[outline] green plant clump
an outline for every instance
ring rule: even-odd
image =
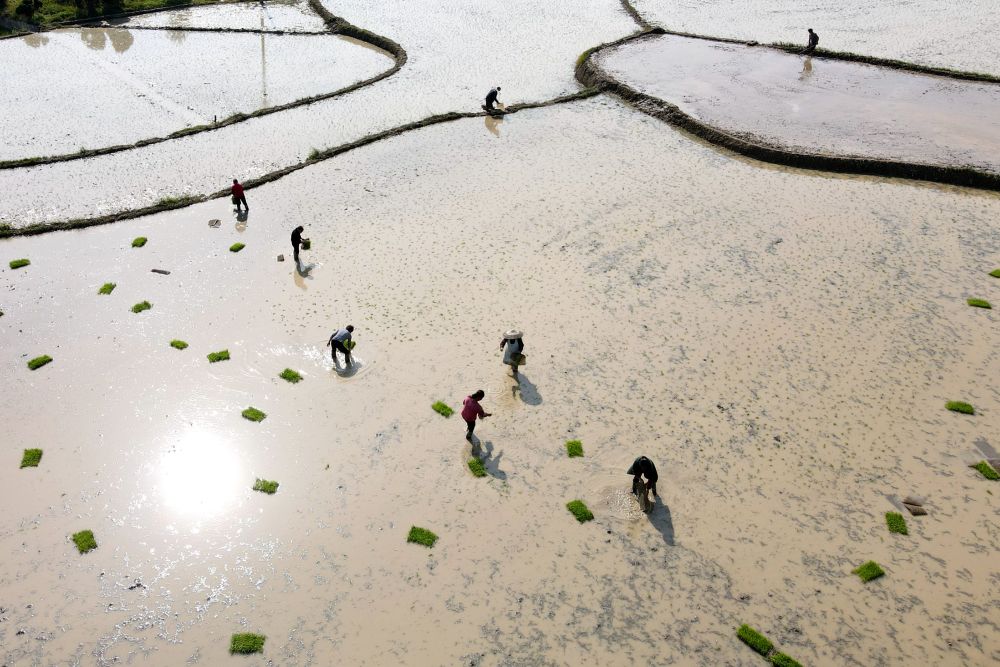
[[[233,634],[231,638],[230,651],[231,654],[250,654],[262,652],[266,637],[262,635],[251,633],[241,633],[237,634]]]
[[[470,470],[475,477],[485,477],[487,473],[481,460],[474,457],[469,459],[467,463]]]
[[[1000,268],[996,269],[995,269],[989,273],[989,275],[995,278],[1000,278]]]
[[[429,547],[433,547],[438,538],[438,536],[429,530],[420,527],[412,526],[407,537],[407,542],[420,544]]]
[[[147,237],[138,237],[133,240],[131,244],[133,248],[140,248],[144,246],[147,242]]]
[[[773,649],[773,644],[769,639],[746,624],[742,624],[737,631],[737,637],[754,650],[766,658]]]
[[[152,304],[147,301],[143,301],[134,305],[130,310],[134,313],[140,313],[144,311],[148,310],[152,308]]]
[[[25,258],[10,261],[9,264],[10,269],[17,269],[26,266],[30,265],[30,260]]]
[[[251,406],[246,409],[241,413],[244,418],[251,421],[256,422],[260,422],[264,420],[267,415],[263,412]]]
[[[229,249],[230,251],[235,253],[241,251],[245,246],[245,244],[241,243],[234,243]]]
[[[774,667],[802,667],[801,663],[800,663],[784,653],[779,653],[772,654],[769,659]]]
[[[852,571],[853,573],[858,575],[865,583],[884,575],[885,573],[879,565],[873,561],[868,561]]]
[[[440,401],[436,401],[432,406],[432,409],[441,415],[447,418],[451,416],[454,411],[446,404]]]
[[[170,341],[170,346],[178,350],[182,350],[186,349],[189,345],[184,340],[175,339]]]
[[[959,401],[950,401],[946,403],[946,408],[951,411],[958,412],[963,414],[974,415],[975,413],[974,407],[971,404]]]
[[[79,553],[84,554],[94,549],[98,546],[91,530],[83,530],[72,535],[72,539],[78,549]]]
[[[988,480],[995,481],[1000,480],[1000,474],[995,470],[985,461],[982,461],[971,466],[978,471]]]
[[[49,363],[53,360],[49,355],[43,355],[30,360],[27,363],[27,365],[30,370],[35,370]]]
[[[289,368],[287,368],[280,373],[279,377],[291,383],[296,383],[300,382],[303,378],[299,373]]]
[[[566,507],[574,516],[578,522],[583,523],[591,520],[595,517],[582,500],[574,500],[567,503]]]
[[[43,449],[24,449],[22,460],[19,468],[32,467],[37,467],[42,457],[43,453]]]
[[[570,440],[565,443],[568,457],[572,458],[575,457],[583,457],[584,455],[581,440]]]
[[[99,294],[104,295],[110,295],[116,287],[116,283],[110,283],[110,282],[102,285],[98,292]]]
[[[885,515],[886,521],[890,532],[904,535],[908,535],[908,529],[904,518],[901,513],[893,512],[887,512]]]
[[[228,349],[217,352],[209,353],[207,357],[210,363],[214,363],[230,359],[230,355]]]
[[[278,482],[274,481],[265,480],[258,478],[253,486],[253,490],[269,494],[273,494],[277,491],[279,484]]]
[[[969,306],[986,309],[992,309],[991,304],[987,301],[982,299],[976,298],[968,298],[967,303]]]

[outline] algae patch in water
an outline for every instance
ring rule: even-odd
[[[72,535],[72,539],[78,549],[79,553],[84,554],[94,549],[98,546],[91,530],[83,530]]]
[[[99,294],[104,295],[110,295],[116,287],[116,283],[110,283],[110,282],[102,285],[98,292]]]
[[[257,478],[255,484],[252,486],[253,490],[262,492],[268,494],[273,494],[278,490],[279,482]]]
[[[976,298],[968,298],[966,303],[970,306],[978,308],[988,309],[992,309],[991,304],[987,301],[982,299]]]
[[[982,461],[971,466],[983,475],[988,480],[995,481],[1000,480],[1000,474],[995,470],[985,461]]]
[[[31,467],[37,467],[39,464],[43,454],[43,450],[35,448],[33,449],[26,449],[24,450],[20,468]]]
[[[475,477],[485,477],[487,474],[483,463],[480,459],[473,457],[468,460],[467,464],[470,470]]]
[[[148,310],[152,308],[152,304],[148,301],[144,301],[134,305],[130,310],[134,313],[140,313],[144,311]]]
[[[958,401],[950,401],[946,403],[946,408],[951,411],[958,412],[963,414],[974,415],[975,413],[974,407],[969,403]]]
[[[576,457],[583,457],[584,455],[581,440],[568,440],[565,444],[567,456],[571,458]]]
[[[885,573],[879,565],[873,561],[868,561],[852,571],[853,573],[858,575],[865,583],[884,575]]]
[[[285,368],[279,375],[279,377],[293,384],[300,382],[303,378],[299,373],[289,368]]]
[[[265,636],[252,633],[239,633],[232,635],[231,639],[230,650],[230,654],[250,654],[262,652],[266,638]]]
[[[583,523],[594,519],[594,516],[582,500],[574,500],[567,503],[566,507],[574,516],[578,522]]]
[[[170,341],[170,346],[178,350],[183,350],[188,347],[188,343],[182,340],[176,339]]]
[[[209,353],[207,357],[210,363],[214,363],[230,359],[230,355],[228,349],[217,352]]]
[[[263,412],[251,406],[246,409],[241,413],[244,418],[251,421],[256,422],[260,422],[264,420],[267,415]]]
[[[439,414],[445,417],[450,417],[454,411],[446,404],[440,401],[436,401],[432,406],[432,409]]]
[[[438,538],[438,536],[429,530],[420,527],[412,526],[407,537],[407,542],[420,544],[429,547],[433,547]]]
[[[30,360],[27,363],[27,365],[30,370],[35,370],[49,363],[53,360],[49,355],[43,355]]]
[[[737,633],[737,637],[747,645],[766,658],[773,649],[773,643],[765,636],[749,626],[744,624],[739,627]]]
[[[140,248],[144,246],[147,242],[147,237],[138,237],[133,240],[131,244],[133,248]]]
[[[900,513],[894,512],[887,512],[885,516],[888,528],[890,532],[904,535],[908,535],[908,529],[904,518]]]
[[[10,261],[8,266],[12,269],[16,269],[24,267],[30,265],[30,260],[25,258]]]

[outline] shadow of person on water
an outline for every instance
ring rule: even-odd
[[[528,405],[536,406],[542,404],[542,398],[535,385],[522,373],[518,373],[515,377],[516,383],[512,386],[511,391],[513,396],[519,396],[522,401]]]
[[[488,474],[495,478],[502,480],[506,480],[508,475],[498,467],[504,452],[500,451],[494,455],[494,447],[491,441],[482,441],[473,434],[471,451],[473,456],[480,459]]]
[[[658,497],[654,497],[654,508],[646,515],[651,525],[660,532],[666,544],[670,546],[675,546],[674,534],[674,530],[670,508]],[[662,507],[662,511],[658,508]]]

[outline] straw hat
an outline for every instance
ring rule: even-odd
[[[522,339],[523,333],[515,329],[512,329],[505,332],[503,336],[505,340],[513,340]]]

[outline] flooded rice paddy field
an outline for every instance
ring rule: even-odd
[[[599,54],[597,64],[611,76],[644,93],[675,104],[699,121],[727,132],[799,152],[883,158],[939,165],[970,165],[986,171],[1000,171],[1000,85],[962,81],[859,64],[793,55],[770,49],[670,36],[659,36],[631,42]]]
[[[337,157],[250,192],[251,216],[240,222],[224,200],[105,227],[0,241],[6,258],[31,257],[29,268],[2,271],[0,334],[7,437],[0,469],[1,643],[4,664],[224,664],[233,631],[267,634],[264,653],[240,664],[757,665],[761,659],[734,637],[738,624],[751,623],[804,665],[989,664],[1000,658],[997,490],[966,465],[992,450],[1000,421],[996,316],[965,305],[967,296],[992,297],[999,246],[1000,197],[957,189],[778,169],[719,153],[607,97],[491,119],[468,119],[415,131]],[[465,467],[470,451],[459,416],[444,420],[429,408],[438,399],[453,405],[479,387],[493,416],[477,428],[488,477],[476,480]],[[658,463],[662,500],[647,518],[628,501],[626,467],[641,452]],[[323,343],[334,327],[355,323],[360,369],[354,374],[332,367]],[[909,519],[909,536],[888,534],[883,514],[908,493],[926,494],[930,516]],[[528,361],[518,385],[500,363],[499,335],[511,325],[525,330]],[[314,240],[303,275],[276,259],[296,223]],[[432,550],[404,542],[410,525],[428,527],[441,538]],[[866,586],[849,571],[871,558],[888,574]],[[66,536],[91,528],[100,546],[79,556]],[[22,446],[45,448],[39,469],[16,469]],[[583,498],[597,518],[580,526],[563,505]],[[274,497],[249,490],[257,476],[281,482]],[[975,404],[974,418],[945,411],[952,398]],[[581,438],[586,457],[566,459],[562,442]],[[45,352],[55,361],[32,373],[24,361]],[[268,413],[259,425],[239,417],[249,404]],[[295,386],[276,378],[286,366],[306,377]],[[225,348],[232,360],[209,365],[204,354]],[[128,307],[145,298],[154,308],[136,316]],[[109,280],[118,287],[106,297],[96,289]]]
[[[578,55],[594,45],[630,34],[637,27],[617,4],[601,0],[553,0],[542,4],[527,0],[488,5],[455,5],[407,0],[394,0],[382,3],[340,2],[328,6],[330,11],[362,27],[400,41],[410,56],[405,67],[387,80],[340,97],[216,130],[127,152],[0,173],[0,222],[17,226],[40,222],[92,216],[151,205],[165,197],[213,193],[237,177],[244,180],[303,161],[313,150],[334,146],[441,112],[479,110],[484,96],[493,85],[500,85],[502,103],[542,101],[580,90],[572,71]]]
[[[671,30],[765,42],[807,43],[807,28],[813,28],[820,36],[820,47],[836,51],[848,51],[872,56],[904,60],[921,64],[1000,75],[1000,41],[994,37],[1000,30],[1000,18],[994,0],[970,0],[961,4],[945,0],[895,0],[891,2],[871,3],[864,0],[817,0],[806,3],[796,0],[634,0],[635,7],[648,20]]]
[[[265,2],[243,2],[194,7],[139,15],[130,17],[120,24],[115,20],[116,25],[142,27],[258,30],[297,32],[321,32],[327,29],[322,19],[316,14],[305,0],[269,0]]]
[[[116,28],[85,28],[56,31],[0,42],[0,60],[4,61],[5,114],[0,115],[0,130],[6,138],[0,151],[2,160],[71,153],[166,135],[186,127],[209,124],[238,112],[246,113],[333,91],[389,69],[393,63],[389,54],[334,35],[283,35],[135,30]],[[215,57],[222,50],[226,58]]]

